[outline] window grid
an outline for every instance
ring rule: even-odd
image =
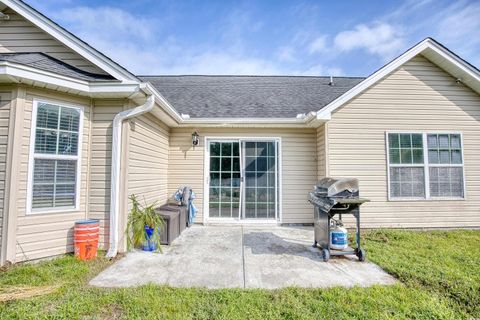
[[[445,164],[460,165],[463,163],[462,154],[461,143],[459,134],[428,134],[427,138],[428,148],[428,155],[430,165],[438,164],[443,167]]]
[[[422,134],[414,134],[404,133],[398,134],[390,134],[389,145],[389,155],[391,164],[419,164],[423,163],[423,159]]]
[[[239,163],[240,159],[239,154],[239,144],[236,142],[210,142],[210,197],[209,206],[212,217],[233,218],[236,214],[238,217],[239,203],[240,199],[238,194],[240,186],[236,186],[233,182],[240,179]],[[225,169],[224,160],[228,160],[230,164]],[[218,209],[218,213],[214,214],[214,209]],[[225,180],[228,180],[228,185],[225,185]],[[228,174],[228,178],[224,179]],[[218,180],[214,178],[218,176]],[[228,148],[230,150],[226,152]]]
[[[245,158],[247,164],[251,158],[250,167],[246,164],[245,199],[245,218],[264,218],[268,219],[272,217],[275,218],[276,194],[275,183],[276,165],[275,142],[266,141],[264,142],[245,142],[245,146],[246,154]],[[265,183],[259,186],[259,181],[264,175]],[[249,176],[254,180],[253,185],[249,185],[250,180]],[[253,150],[253,154],[248,154],[248,150]],[[261,168],[258,164],[264,161]],[[272,173],[274,175],[271,180]]]
[[[31,151],[31,158],[29,162],[30,169],[28,195],[28,213],[65,209],[78,209],[79,158],[81,138],[80,140],[83,113],[82,108],[58,105],[53,103],[34,101],[34,112],[35,116],[32,120]],[[49,142],[56,144],[54,149],[46,139],[40,140],[43,145],[38,143],[39,139],[46,138],[41,134],[47,132],[55,132],[56,139]],[[45,174],[51,175],[52,181],[45,181]],[[65,134],[67,135],[68,140],[62,141]],[[44,176],[37,176],[37,170]],[[59,167],[61,161],[63,166]]]
[[[229,201],[228,206],[232,211],[228,213],[234,218],[238,215],[238,219],[267,218],[276,218],[278,204],[277,203],[278,192],[277,187],[277,142],[268,140],[251,141],[240,139],[239,140],[213,141],[208,141],[209,175],[209,181],[207,184],[210,192],[208,197],[209,217],[214,218],[231,218],[222,215],[220,212],[220,203],[225,200],[220,199],[217,190],[221,190],[225,188],[231,189],[234,194],[238,191],[238,195],[228,199]],[[218,163],[225,154],[220,154],[220,143],[232,143],[235,145],[232,158],[239,159],[238,163],[231,163],[233,174],[237,174],[228,186],[221,184],[220,173],[225,173],[223,169]],[[270,157],[259,166],[255,161],[251,161],[251,167],[247,169],[249,155],[252,160],[257,160],[257,153],[266,158],[267,154],[262,154],[257,151],[260,149],[266,151]],[[247,200],[248,182],[246,182],[250,177],[253,184],[250,190],[253,191],[250,201]],[[257,175],[257,169],[262,168],[266,170],[267,165],[271,170],[267,173],[262,171],[262,174]],[[263,202],[256,200],[260,197],[257,188],[263,188]],[[247,150],[246,143],[254,144],[254,148]],[[257,144],[267,144],[267,148],[257,148]],[[246,212],[246,203],[249,206],[250,212]],[[255,175],[247,175],[247,172]],[[272,188],[267,189],[268,186]]]
[[[451,199],[465,199],[465,192],[463,162],[463,147],[461,134],[457,133],[403,133],[387,132],[387,149],[389,178],[388,185],[388,193],[389,199],[396,200],[428,200]],[[413,196],[413,191],[411,196],[396,196],[391,194],[396,190],[396,183],[400,183],[392,175],[403,168],[410,168],[412,176],[414,168],[421,168],[423,172],[423,181],[419,183],[423,185],[424,192],[416,192],[421,196]],[[400,145],[395,141],[402,135],[412,137],[416,135],[422,136],[422,166],[414,163],[402,163],[401,158],[392,157],[391,149],[401,149],[401,142]],[[449,152],[448,163],[431,163],[430,154],[431,150],[437,151],[444,150]],[[435,186],[438,190],[442,184],[448,191],[441,195],[435,194]],[[445,176],[440,176],[440,171],[449,173]],[[452,177],[455,173],[457,180],[453,182]],[[439,144],[433,144],[434,137]],[[431,174],[437,172],[435,177],[430,177]],[[440,146],[440,136],[444,140]],[[452,157],[452,151],[456,154]],[[412,162],[414,162],[412,154]],[[436,171],[431,170],[438,169]]]

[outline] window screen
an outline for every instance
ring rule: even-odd
[[[389,191],[390,198],[464,198],[464,187],[463,164],[461,135],[444,133],[388,133],[389,178],[390,182]]]
[[[430,167],[429,171],[430,179],[430,195],[433,197],[463,197],[463,167]]]
[[[388,137],[389,144],[390,180],[390,196],[396,198],[425,198],[425,193],[424,160],[423,155],[423,139],[422,134],[398,133],[391,133]]]
[[[59,106],[48,103],[38,102],[36,105],[36,116],[34,126],[35,133],[34,137],[33,170],[31,197],[31,209],[44,209],[62,207],[75,207],[76,199],[77,168],[78,156],[78,148],[80,129],[81,110],[77,108]]]
[[[463,197],[464,193],[462,147],[461,138],[459,134],[427,134],[428,148],[428,158],[430,181],[430,196],[435,197]]]
[[[424,167],[395,167],[390,170],[391,197],[406,197],[410,198],[414,197],[418,197],[422,198],[425,197],[425,188]]]

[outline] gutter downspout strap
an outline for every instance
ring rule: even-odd
[[[119,113],[114,117],[112,131],[112,148],[111,171],[111,181],[110,204],[110,216],[109,249],[106,256],[112,258],[116,256],[118,251],[118,236],[119,232],[118,228],[119,222],[119,205],[120,201],[119,197],[120,183],[120,162],[121,148],[122,126],[123,121],[151,111],[154,106],[154,97],[150,94],[144,104],[135,108],[123,111]]]

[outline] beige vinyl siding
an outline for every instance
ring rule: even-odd
[[[126,102],[122,100],[95,100],[92,121],[92,136],[90,162],[90,179],[89,202],[89,218],[100,220],[100,238],[99,242],[101,248],[108,248],[110,197],[111,153],[112,131],[112,123],[114,116],[125,109]]]
[[[186,185],[191,186],[197,195],[195,202],[199,211],[196,222],[200,224],[203,220],[204,158],[204,137],[281,137],[282,143],[283,195],[283,223],[311,223],[313,219],[313,210],[311,206],[306,200],[306,196],[316,181],[317,177],[316,146],[316,132],[312,129],[261,129],[251,128],[247,129],[233,128],[220,129],[216,128],[197,130],[200,135],[200,144],[192,148],[191,135],[197,129],[191,128],[177,128],[170,131],[170,149],[168,173],[168,187],[169,193],[173,193],[179,186]]]
[[[43,52],[66,63],[77,67],[83,70],[94,73],[105,74],[105,72],[81,56],[52,37],[12,10],[9,9],[4,12],[10,15],[10,20],[1,21],[0,32],[0,53],[25,52]]]
[[[130,121],[130,133],[128,150],[129,154],[128,161],[128,188],[127,195],[136,194],[142,202],[145,200],[148,205],[156,201],[159,205],[166,202],[167,198],[167,180],[168,164],[169,142],[169,128],[151,114],[147,114]]]
[[[88,156],[89,150],[90,101],[86,99],[79,99],[74,97],[43,90],[27,88],[24,110],[22,145],[20,159],[20,174],[17,185],[18,191],[17,203],[16,256],[16,261],[30,260],[64,253],[73,251],[73,228],[74,221],[86,218],[86,200]],[[83,136],[81,152],[81,171],[80,206],[78,211],[35,214],[26,215],[26,206],[29,153],[33,103],[34,99],[45,99],[73,105],[84,106]]]
[[[326,145],[325,140],[326,136],[325,134],[326,128],[326,124],[324,124],[319,127],[318,127],[316,132],[317,146],[317,155],[316,153],[317,159],[317,178],[320,179],[326,176]]]
[[[371,198],[371,202],[362,206],[362,226],[369,227],[480,227],[480,96],[463,85],[456,83],[455,79],[423,57],[418,56],[395,71],[332,115],[332,120],[328,122],[328,161],[331,176],[351,176],[360,178],[361,197]],[[452,201],[387,201],[387,174],[385,132],[393,130],[420,131],[457,131],[463,133],[465,180],[466,178],[466,200]]]
[[[4,213],[6,176],[6,169],[7,149],[9,130],[9,121],[12,93],[11,89],[0,88],[0,256],[3,252],[2,243],[2,235],[5,230],[3,229],[4,219]]]

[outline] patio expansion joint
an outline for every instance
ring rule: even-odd
[[[245,265],[245,254],[244,237],[244,228],[245,227],[241,226],[241,237],[242,255],[242,265],[243,283],[243,287],[245,290],[246,286],[246,282]]]

